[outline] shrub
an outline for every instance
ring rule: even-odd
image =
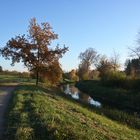
[[[124,83],[123,82],[123,87],[129,89],[140,89],[140,79],[126,79]]]
[[[106,72],[102,78],[101,79],[102,84],[108,86],[112,86],[115,87],[113,86],[117,87],[121,87],[124,82],[125,82],[126,78],[126,77],[125,73],[119,72],[109,71],[111,72]]]

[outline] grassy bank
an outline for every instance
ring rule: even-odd
[[[119,124],[110,120],[103,116],[99,115],[92,111],[86,108],[82,107],[77,103],[69,100],[51,90],[46,90],[32,86],[23,85],[25,86],[20,86],[13,94],[10,105],[9,110],[7,113],[8,118],[7,119],[6,139],[11,140],[44,140],[48,139],[53,140],[51,139],[58,140],[70,139],[77,140],[93,140],[97,139],[102,140],[109,140],[107,139],[114,140],[119,139],[126,140],[140,140],[139,130],[135,130],[127,127],[127,126]]]
[[[108,105],[111,105],[118,108],[133,111],[131,112],[136,112],[140,113],[140,90],[133,89],[129,90],[120,88],[102,86],[99,81],[94,81],[91,80],[87,81],[81,81],[76,84],[77,87],[82,91],[88,94],[95,99],[100,101]]]

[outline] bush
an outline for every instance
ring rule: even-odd
[[[121,87],[124,82],[125,82],[126,78],[126,77],[125,73],[120,72],[116,72],[112,71],[111,72],[107,72],[101,77],[101,81],[103,85],[117,87]]]
[[[127,89],[140,89],[140,79],[132,79],[131,77],[127,77],[125,73],[121,72],[117,72],[109,71],[103,74],[105,75],[102,75],[101,80],[102,85],[104,86],[115,87]]]
[[[126,79],[123,84],[123,87],[129,89],[140,89],[140,79]]]
[[[82,80],[88,80],[89,78],[89,77],[88,73],[84,73],[82,77]]]

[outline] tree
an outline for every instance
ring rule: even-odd
[[[125,71],[126,75],[130,75],[131,71],[131,60],[129,59],[128,58],[125,62]]]
[[[132,48],[129,47],[128,49],[130,50],[130,57],[134,57],[139,59],[140,61],[140,32],[138,32],[138,37],[136,41],[136,47]]]
[[[83,52],[80,53],[79,58],[81,61],[81,63],[85,63],[83,64],[85,65],[87,70],[89,70],[91,65],[93,65],[97,60],[99,56],[98,54],[97,56],[97,52],[93,49],[95,48],[89,48],[87,49]]]
[[[61,80],[62,78],[62,70],[58,61],[54,61],[46,70],[46,68],[42,69],[41,74],[41,76],[40,77],[43,82],[47,82],[51,84],[55,84]]]
[[[31,71],[34,70],[32,71],[36,72],[36,85],[38,85],[39,75],[42,69],[46,69],[51,65],[57,60],[62,57],[62,56],[68,49],[67,47],[59,48],[59,45],[58,45],[53,49],[48,46],[50,46],[52,41],[58,38],[58,35],[53,32],[51,27],[49,23],[45,22],[40,25],[37,23],[35,18],[32,18],[29,25],[28,35],[26,36],[24,35],[20,36],[20,35],[13,38],[8,41],[5,47],[0,50],[1,53],[3,57],[4,57],[7,59],[12,59],[12,65],[13,65],[17,62],[18,62],[22,61],[27,68]]]
[[[112,71],[113,71],[113,67],[111,63],[107,58],[106,56],[102,56],[100,59],[99,63],[96,65],[97,69],[100,73],[100,77],[104,79],[105,77],[106,79],[106,74],[107,76],[109,72]]]
[[[88,80],[88,79],[89,75],[88,77],[89,73],[89,69],[87,69],[87,63],[83,62],[82,61],[79,65],[78,70],[78,76],[80,80]]]
[[[0,72],[4,71],[3,70],[1,65],[0,68]]]
[[[86,78],[87,80],[88,78],[89,71],[91,66],[95,65],[95,64],[99,57],[100,56],[96,54],[98,53],[92,48],[89,48],[87,49],[83,52],[80,53],[79,58],[81,61],[79,65],[78,74],[79,78],[82,79],[84,78],[82,77],[86,77],[84,79]]]
[[[119,54],[118,54],[114,51],[113,55],[110,60],[110,62],[112,66],[114,71],[117,71],[120,67],[119,58]]]
[[[130,55],[132,57],[137,57],[140,61],[140,46],[139,46],[135,48],[129,48],[130,52],[131,50]],[[139,43],[140,45],[140,40]]]
[[[77,75],[77,71],[73,69],[69,72],[69,76],[70,80],[77,81],[79,80]]]
[[[89,73],[89,79],[91,80],[95,80],[99,79],[99,76],[100,72],[96,70],[91,70]]]
[[[126,66],[125,70],[126,74],[131,76],[131,77],[135,78],[140,76],[140,63],[139,59],[134,59],[130,60],[131,59],[127,60],[126,61],[125,66]]]

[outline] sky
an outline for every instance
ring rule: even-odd
[[[60,61],[62,66],[63,70],[68,71],[74,68],[77,68],[79,63],[78,55],[82,52],[91,47],[95,49],[98,53],[110,57],[113,55],[113,51],[117,52],[120,56],[120,61],[123,67],[124,62],[129,56],[129,52],[128,47],[135,47],[138,34],[140,30],[140,0],[0,0],[0,48],[4,47],[7,41],[13,37],[17,35],[27,34],[28,27],[30,19],[34,17],[36,18],[38,23],[45,22],[49,22],[52,27],[54,32],[58,34],[59,39],[54,42],[63,47],[64,44],[69,47],[69,50]],[[0,58],[0,64],[4,70],[12,70],[23,71],[27,70],[22,63],[17,64],[13,67],[9,64],[12,62],[1,57]]]

